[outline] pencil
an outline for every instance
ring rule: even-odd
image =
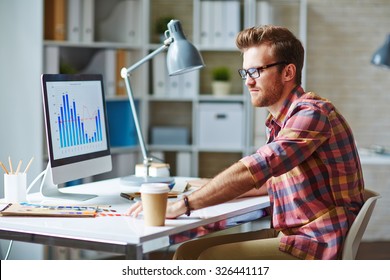
[[[34,158],[35,157],[32,157],[27,165],[25,170],[24,173],[28,173],[27,172],[29,169],[32,162]]]
[[[16,176],[19,172],[22,162],[22,160],[20,160],[18,164],[17,168],[15,172],[15,174]]]
[[[5,172],[7,174],[9,174],[8,170],[6,168],[2,162],[0,160],[0,164],[2,168]]]
[[[10,156],[9,157],[8,161],[9,160],[10,173],[13,174],[13,170],[12,163]]]

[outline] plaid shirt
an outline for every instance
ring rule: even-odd
[[[302,259],[340,259],[343,242],[350,226],[363,204],[363,198],[362,193],[364,186],[360,161],[351,130],[346,121],[329,101],[321,98],[313,93],[305,93],[300,86],[291,92],[279,114],[275,117],[269,116],[266,123],[268,138],[267,144],[258,149],[255,154],[245,157],[241,160],[251,173],[258,187],[266,184],[271,204],[273,228],[283,231],[285,236],[281,239],[280,250],[291,254]]]

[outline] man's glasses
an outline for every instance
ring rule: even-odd
[[[289,64],[285,61],[281,61],[283,62],[278,62],[270,64],[255,68],[243,69],[238,69],[238,72],[240,76],[243,80],[246,80],[248,74],[251,78],[255,79],[259,77],[262,71],[262,70],[275,66],[283,64]]]

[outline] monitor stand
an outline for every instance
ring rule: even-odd
[[[62,199],[70,200],[83,201],[97,197],[97,195],[88,194],[66,193],[62,192],[58,189],[58,185],[54,184],[52,178],[52,174],[50,168],[50,161],[47,166],[45,174],[42,180],[41,186],[40,188],[41,194],[45,197],[55,198]]]

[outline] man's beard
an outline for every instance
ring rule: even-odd
[[[273,105],[279,101],[283,93],[283,86],[281,82],[277,81],[270,90],[269,88],[265,94],[264,91],[259,91],[257,95],[253,97],[251,93],[252,100],[252,104],[256,107],[268,107],[272,105]]]

